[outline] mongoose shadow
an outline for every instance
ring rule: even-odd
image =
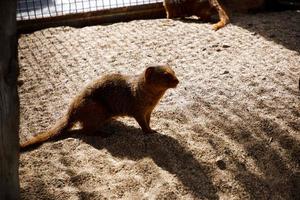
[[[133,160],[137,160],[149,157],[161,168],[176,176],[189,191],[197,198],[218,199],[217,190],[210,179],[209,174],[209,166],[203,165],[185,148],[175,139],[162,133],[143,134],[141,129],[126,125],[118,121],[114,121],[104,127],[103,128],[103,132],[91,133],[84,133],[80,130],[72,130],[67,134],[62,135],[57,138],[51,140],[59,140],[70,137],[79,139],[99,150],[104,149],[108,150],[111,155],[120,158],[127,158]]]

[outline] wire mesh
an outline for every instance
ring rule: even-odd
[[[95,11],[122,7],[139,5],[155,3],[162,2],[162,0],[17,0],[17,21],[24,20],[28,20],[49,17],[60,16],[69,14],[80,13]]]

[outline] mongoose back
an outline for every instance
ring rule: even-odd
[[[59,134],[72,128],[75,123],[79,122],[85,131],[97,131],[101,125],[115,117],[122,116],[129,116],[135,118],[145,134],[153,132],[150,126],[150,116],[154,108],[167,89],[176,87],[179,82],[173,70],[167,65],[157,65],[147,67],[145,71],[139,75],[135,76],[127,76],[119,74],[115,74],[107,75],[89,84],[79,95],[74,98],[65,115],[48,131],[37,135],[25,142],[20,144],[21,149],[22,148],[35,144],[41,143]]]

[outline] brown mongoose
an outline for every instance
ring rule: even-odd
[[[149,125],[150,125],[150,116],[154,108],[167,89],[176,87],[179,82],[173,70],[167,65],[157,65],[147,67],[145,71],[141,74],[136,76],[127,76],[119,74],[115,74],[107,75],[91,83],[76,97],[74,99],[68,109],[67,113],[49,131],[37,135],[26,142],[19,145],[22,148],[48,140],[48,139],[72,128],[75,123],[79,122],[82,126],[82,130],[89,131],[97,131],[101,125],[115,117],[122,116],[129,116],[135,118],[145,134],[153,132]]]
[[[223,5],[217,0],[164,0],[163,4],[166,12],[166,15],[168,19],[175,18],[180,18],[192,16],[194,15],[198,17],[202,20],[206,21],[210,20],[211,16],[216,13],[218,13],[220,20],[219,22],[214,24],[213,27],[214,30],[217,30],[222,27],[229,23],[229,18],[227,14],[224,9]]]
[[[230,22],[228,11],[229,10],[232,12],[246,12],[252,9],[256,9],[260,8],[264,5],[266,0],[164,0],[163,4],[166,12],[167,19],[175,18],[179,18],[188,17],[194,15],[201,19],[206,21],[210,20],[211,16],[217,13],[219,17],[219,21],[213,25],[213,30],[217,30],[223,27]]]

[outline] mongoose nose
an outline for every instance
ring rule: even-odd
[[[174,84],[177,85],[178,85],[179,81],[176,77],[174,80]]]

